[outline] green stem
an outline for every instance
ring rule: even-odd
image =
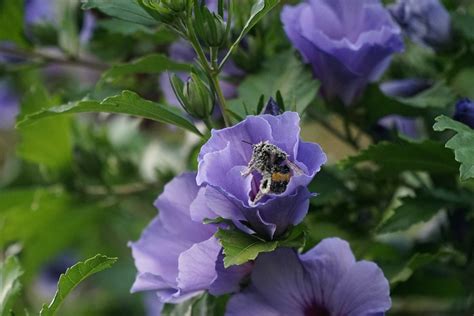
[[[360,150],[360,147],[357,141],[354,137],[351,129],[349,120],[350,114],[349,110],[348,112],[347,110],[344,116],[343,115],[344,129],[348,143],[350,143],[356,150]]]
[[[218,74],[212,74],[210,77],[212,81],[215,90],[218,98],[218,102],[222,115],[226,128],[230,126],[230,119],[229,121],[227,110],[225,97],[224,97],[218,78]]]
[[[45,63],[49,64],[53,63],[54,64],[71,65],[69,66],[83,67],[98,71],[105,70],[110,67],[106,64],[99,63],[92,61],[85,60],[72,58],[65,58],[52,56],[35,51],[30,51],[24,50],[17,48],[1,47],[0,52],[9,55],[17,57],[21,57],[30,60],[38,59]]]
[[[203,121],[210,132],[214,127],[212,120],[208,117],[207,117],[203,119]]]
[[[218,62],[218,48],[216,47],[211,47],[210,50],[210,54],[211,66],[213,70],[214,73],[218,73],[220,72]]]
[[[190,14],[188,14],[187,28],[188,30],[187,34],[187,38],[190,42],[197,55],[200,62],[204,69],[209,75],[213,72],[211,67],[210,66],[206,56],[200,44],[194,29],[192,20]]]
[[[339,130],[329,123],[324,119],[316,116],[315,119],[319,124],[323,126],[323,127],[337,138],[351,146],[355,149],[358,150],[358,147],[354,146],[354,144],[348,140],[346,136],[342,133]]]

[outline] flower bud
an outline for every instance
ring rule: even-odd
[[[453,118],[458,121],[467,125],[472,128],[474,128],[474,103],[469,99],[465,98],[458,101],[455,107],[455,113]]]
[[[161,0],[162,5],[168,8],[177,13],[178,13],[182,12],[186,10],[186,0]]]
[[[227,27],[226,23],[221,16],[216,13],[211,12],[207,7],[204,6],[197,8],[196,12],[195,25],[196,31],[200,39],[209,47],[221,47],[225,45],[227,38]]]
[[[161,22],[169,24],[173,22],[178,14],[186,10],[186,0],[138,0],[138,3],[153,17],[157,20]]]
[[[196,118],[203,119],[208,117],[212,113],[214,102],[212,93],[208,86],[194,73],[191,73],[191,77],[184,84],[175,74],[171,78],[171,84],[178,100],[188,114]]]

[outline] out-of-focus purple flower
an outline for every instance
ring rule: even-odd
[[[390,130],[395,130],[399,133],[406,136],[414,139],[419,138],[420,134],[420,129],[417,121],[415,118],[411,118],[398,115],[390,115],[383,118],[378,121],[378,125],[385,129]]]
[[[294,250],[281,248],[272,253],[263,254],[258,257],[251,277],[252,283],[246,290],[233,296],[228,304],[226,316],[256,315],[275,316],[337,315],[342,316],[383,315],[391,306],[390,292],[389,284],[382,271],[375,263],[366,261],[356,261],[348,243],[338,238],[330,238],[324,240],[311,250],[302,255],[298,255]]]
[[[28,33],[31,28],[38,25],[51,25],[55,27],[59,27],[60,18],[58,10],[58,2],[53,0],[25,0],[25,11],[24,22]],[[80,42],[84,44],[88,42],[92,36],[96,25],[96,20],[93,14],[89,11],[85,11],[83,17],[83,21],[79,36]]]
[[[35,291],[42,297],[49,297],[53,296],[57,288],[57,284],[61,274],[65,272],[67,269],[75,264],[77,260],[76,260],[74,255],[70,253],[65,253],[58,256],[48,263],[42,267],[37,280],[34,285]]]
[[[395,19],[410,38],[412,40],[417,43],[434,48],[440,48],[449,43],[451,38],[451,19],[449,14],[439,0],[398,0],[396,4],[389,6],[389,9]]]
[[[405,98],[412,97],[421,92],[431,87],[432,83],[430,80],[414,78],[409,78],[411,79],[407,79],[388,81],[380,84],[380,88],[383,93],[388,96],[398,98]]]
[[[12,87],[5,81],[0,81],[0,129],[11,129],[14,125],[16,117],[19,111],[19,98]]]
[[[455,113],[453,118],[456,120],[465,124],[472,128],[474,128],[474,104],[470,99],[466,98],[465,98],[458,101],[455,107]]]
[[[136,280],[132,288],[132,292],[143,291],[155,291],[162,302],[178,303],[208,290],[213,294],[218,295],[233,291],[237,288],[241,278],[249,273],[246,265],[224,270],[221,246],[213,235],[217,228],[212,225],[207,225],[192,220],[190,216],[190,205],[198,193],[199,188],[196,184],[196,173],[186,173],[177,177],[165,186],[164,192],[159,196],[155,204],[159,210],[159,214],[144,231],[140,239],[136,242],[130,244],[138,273]]]
[[[183,40],[180,40],[170,45],[169,50],[169,56],[174,60],[179,62],[190,63],[196,58],[196,54],[190,45]],[[179,106],[179,102],[175,95],[170,82],[168,74],[162,74],[159,79],[159,83],[165,99],[168,104]],[[224,80],[220,80],[220,84],[226,99],[230,99],[236,97],[237,93],[237,88],[235,85]],[[239,76],[243,73],[230,61],[224,66],[223,73],[224,76]],[[188,73],[177,73],[181,80],[186,81],[188,76]]]
[[[25,0],[25,14],[24,19],[27,26],[42,24],[46,24],[57,25],[57,6],[56,1],[48,0],[49,1],[41,0]]]
[[[412,78],[408,79],[390,81],[382,83],[380,86],[381,91],[386,95],[395,98],[407,98],[412,97],[432,86],[432,84],[429,80],[421,79]],[[383,139],[387,138],[384,134],[389,134],[386,130],[396,130],[401,134],[415,139],[421,137],[421,131],[418,122],[415,118],[411,118],[398,115],[389,115],[379,120],[378,125],[381,129],[380,133]]]
[[[84,44],[88,43],[91,39],[92,37],[97,24],[96,17],[89,11],[85,11],[83,17],[83,22],[82,27],[79,34],[79,39],[80,43]]]
[[[198,166],[197,183],[204,186],[191,206],[191,215],[194,220],[201,221],[205,218],[215,218],[220,217],[232,220],[237,227],[249,233],[255,232],[267,239],[271,239],[282,234],[292,225],[296,225],[302,221],[307,212],[311,194],[306,187],[326,161],[326,156],[319,145],[301,141],[299,135],[300,129],[299,125],[300,119],[298,114],[294,112],[286,112],[281,115],[275,116],[270,115],[250,116],[240,123],[232,127],[219,130],[212,130],[211,137],[207,143],[202,147],[198,157]],[[262,175],[255,171],[245,177],[241,174],[246,169],[252,157],[253,145],[261,142],[268,142],[276,146],[288,155],[288,160],[299,168],[300,172],[292,171],[292,175],[283,193],[267,193],[255,204],[254,200],[258,193]],[[201,210],[210,210],[207,214]]]
[[[305,61],[312,66],[314,74],[321,82],[322,93],[327,99],[339,98],[347,105],[352,104],[369,82],[376,81],[389,65],[393,53],[401,52],[404,48],[400,30],[387,11],[378,0],[307,0],[295,6],[284,6],[281,16],[285,31],[290,40],[302,55]]]

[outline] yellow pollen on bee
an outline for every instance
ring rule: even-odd
[[[278,173],[273,173],[271,177],[272,181],[280,182],[285,181],[289,181],[291,176],[291,174],[289,173],[280,173],[276,172]]]

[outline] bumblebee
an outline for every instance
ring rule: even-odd
[[[288,154],[278,147],[266,141],[254,145],[251,159],[246,169],[241,174],[245,177],[256,171],[260,173],[262,177],[259,188],[259,191],[255,197],[253,203],[257,202],[265,195],[270,193],[279,194],[283,193],[286,189],[289,182],[292,176],[292,172],[296,174],[301,174],[302,170],[288,159]]]

